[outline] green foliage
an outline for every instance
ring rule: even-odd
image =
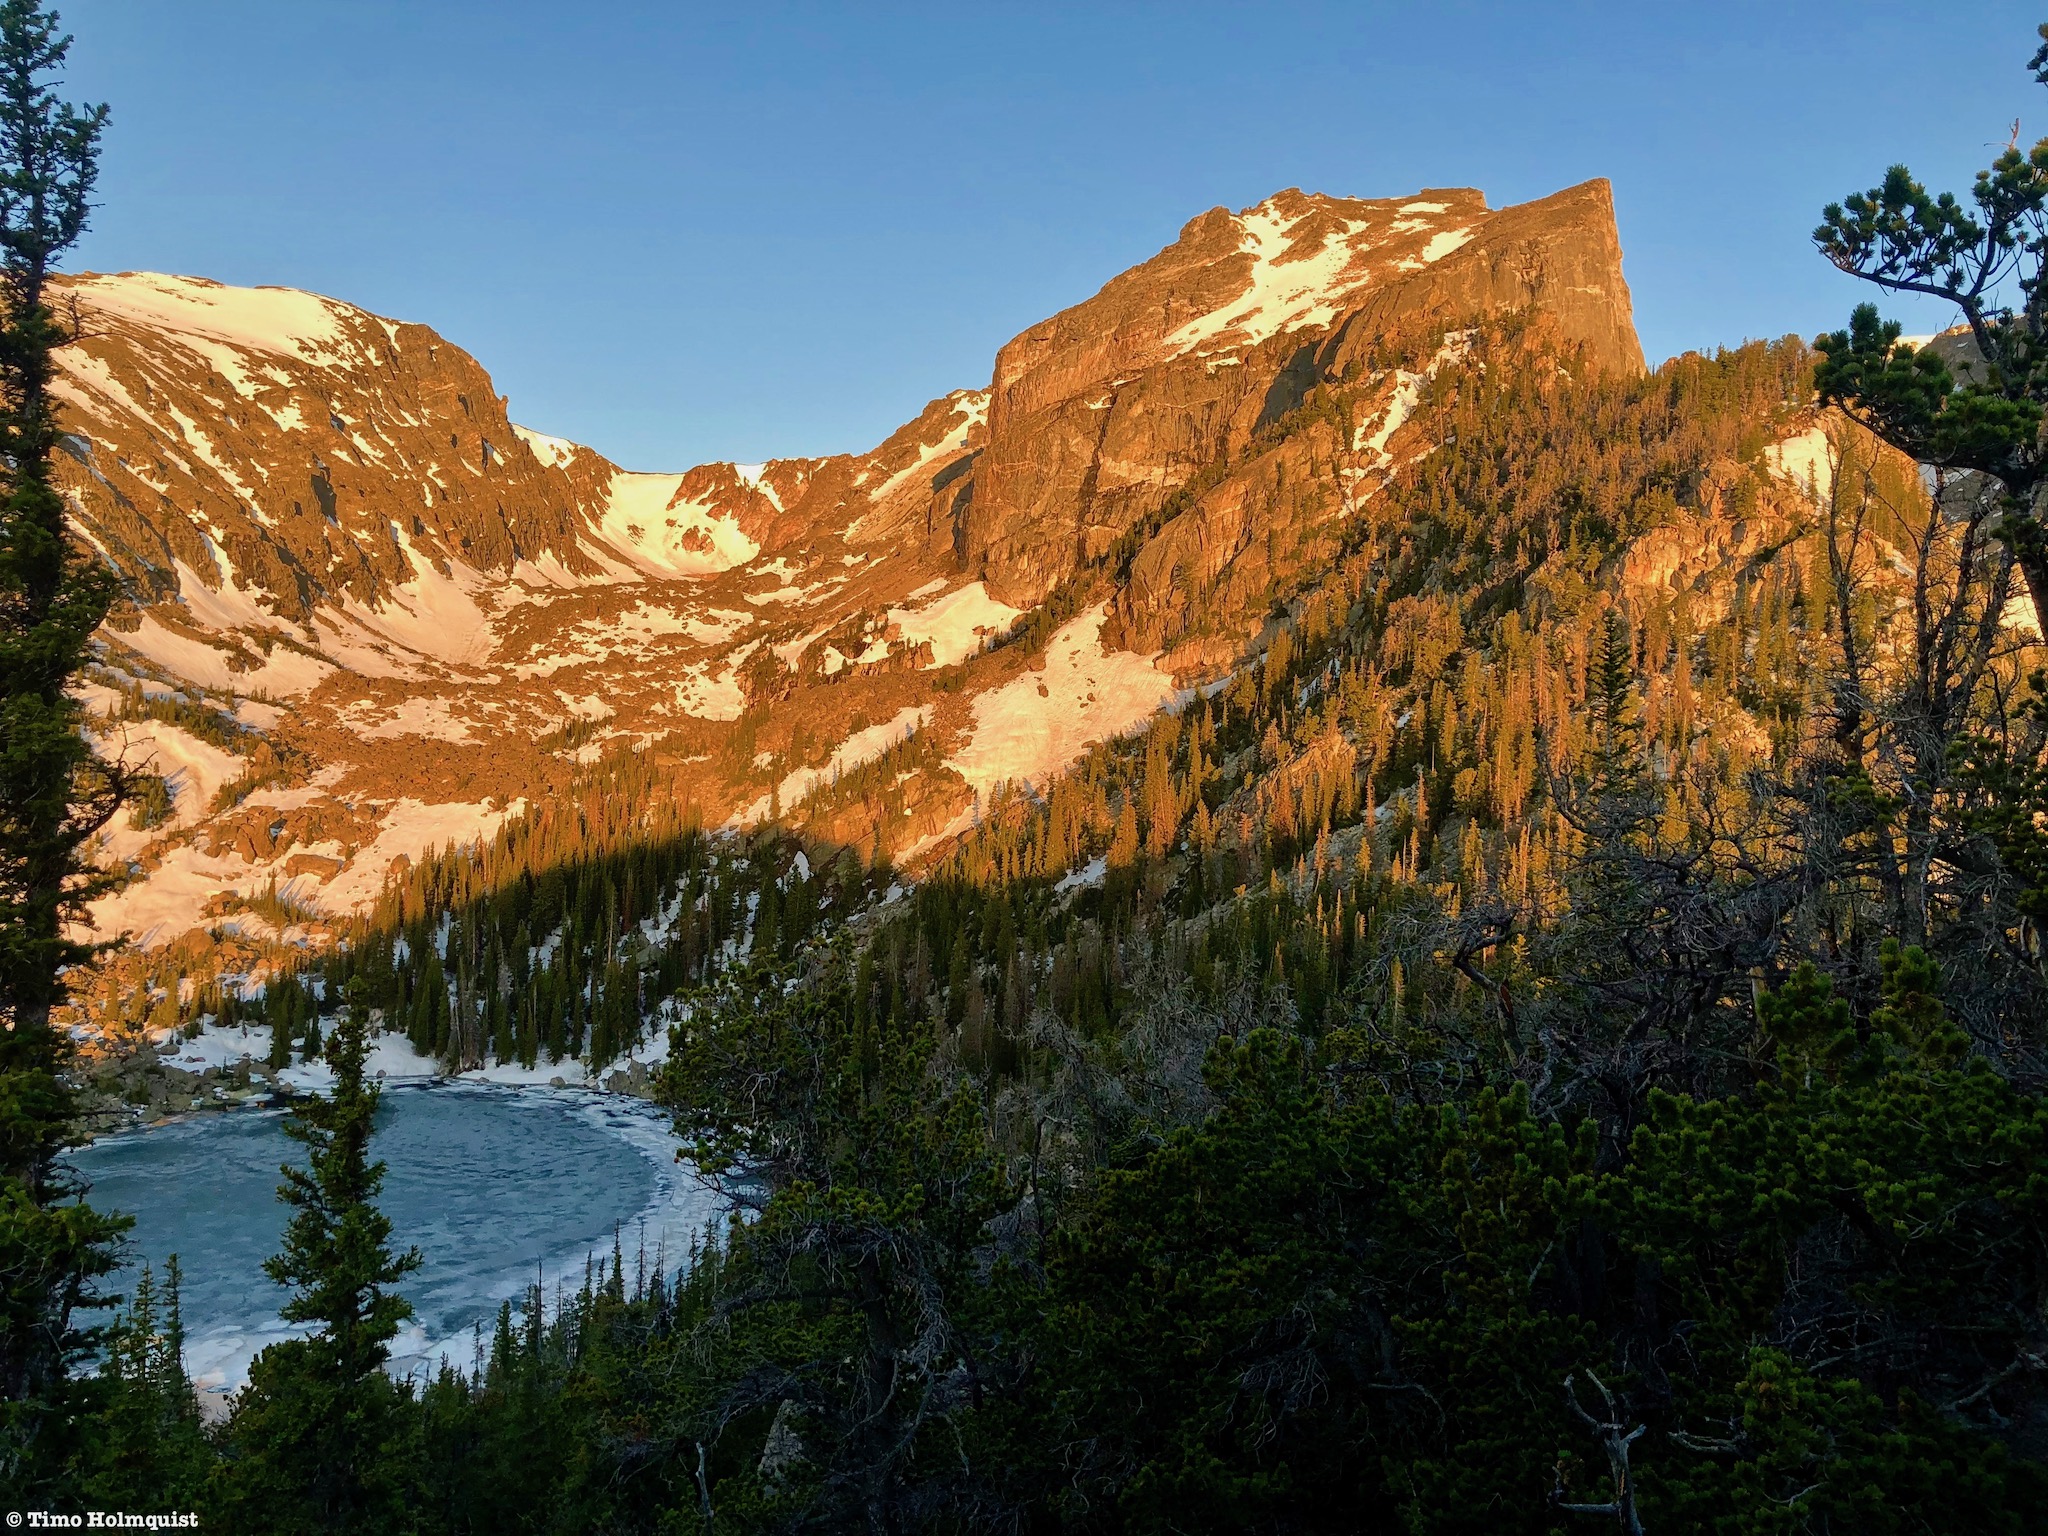
[[[354,996],[327,1049],[336,1080],[329,1096],[299,1101],[287,1125],[288,1134],[306,1148],[307,1166],[284,1165],[280,1197],[293,1212],[280,1251],[263,1266],[271,1280],[294,1291],[280,1312],[286,1322],[316,1325],[312,1336],[269,1345],[252,1362],[249,1387],[236,1398],[219,1496],[237,1529],[393,1532],[410,1526],[410,1447],[415,1428],[411,1393],[384,1373],[389,1343],[412,1309],[391,1287],[421,1264],[417,1250],[393,1254],[390,1221],[374,1205],[385,1169],[367,1156],[379,1091],[363,1079],[368,1009]]]
[[[238,776],[221,784],[216,790],[212,810],[219,811],[230,809],[259,789],[294,782],[300,771],[300,764],[290,752],[277,750],[270,742],[258,740],[249,755],[248,764]]]
[[[1109,1174],[1084,1217],[1054,1250],[1043,1348],[1074,1436],[1099,1437],[1077,1523],[1146,1530],[1346,1529],[1475,1530],[1545,1529],[1547,1491],[1565,1417],[1555,1383],[1593,1345],[1589,1329],[1556,1306],[1555,1256],[1587,1199],[1590,1143],[1532,1119],[1525,1095],[1483,1093],[1467,1108],[1431,1112],[1374,1095],[1353,1101],[1318,1078],[1300,1041],[1258,1030],[1239,1044],[1219,1043],[1207,1068],[1219,1109],[1204,1125],[1177,1132],[1135,1169]],[[1098,1493],[1117,1513],[1112,1522],[1080,1516]]]
[[[149,774],[134,779],[130,804],[129,826],[137,830],[152,830],[168,822],[174,811],[174,800],[166,781],[161,775]]]
[[[803,1467],[785,1478],[742,1472],[711,1490],[715,1503],[755,1509],[763,1519],[791,1504],[800,1483],[816,1519],[889,1528],[933,1497],[923,1482],[937,1476],[963,1505],[988,1495],[970,1462],[953,1471],[946,1425],[1014,1366],[1012,1346],[991,1331],[992,1311],[1007,1287],[982,1283],[1008,1264],[988,1232],[1007,1207],[1005,1180],[969,1084],[931,1091],[929,1031],[876,1012],[841,965],[837,981],[786,995],[773,975],[744,977],[689,999],[659,1085],[693,1161],[749,1205],[762,1184],[776,1191],[754,1221],[730,1233],[722,1311],[732,1330],[721,1346],[733,1386],[705,1406],[700,1439],[713,1440],[759,1417],[802,1424]]]
[[[1884,994],[1860,1032],[1826,983],[1808,968],[1762,1009],[1778,1046],[1776,1071],[1751,1096],[1705,1101],[1660,1094],[1631,1142],[1629,1167],[1603,1179],[1603,1202],[1620,1242],[1654,1268],[1639,1302],[1669,1317],[1695,1366],[1670,1378],[1671,1453],[1646,1472],[1647,1504],[1668,1507],[1690,1524],[1747,1532],[1848,1523],[1858,1529],[1907,1530],[1944,1485],[1976,1512],[1950,1529],[2015,1529],[2028,1503],[2048,1496],[2038,1464],[2014,1463],[1984,1433],[2038,1398],[2022,1378],[2047,1343],[2048,1107],[1962,1054],[1967,1043],[1942,1010],[1927,956],[1891,945],[1885,956]]]
[[[2030,677],[2023,718],[2030,729],[2010,740],[1981,733],[1957,744],[1961,783],[1970,795],[1967,818],[1972,829],[1993,847],[2006,878],[2012,882],[2014,909],[2039,930],[2048,923],[2048,762],[2043,761],[2036,744],[2048,730],[2048,671],[2037,671]]]
[[[238,755],[247,753],[251,745],[251,733],[234,718],[232,712],[209,706],[203,698],[182,691],[156,692],[139,680],[127,682],[113,718],[121,720],[151,720],[175,725],[210,745]],[[103,680],[119,685],[121,674],[103,670],[97,674]]]
[[[160,1292],[153,1271],[145,1264],[130,1301],[107,1334],[96,1385],[102,1399],[74,1476],[78,1503],[88,1508],[197,1510],[205,1499],[214,1453],[202,1429],[196,1397],[184,1367],[180,1264],[174,1254],[167,1262]]]
[[[1920,462],[1953,469],[1976,469],[2007,481],[2024,483],[2029,473],[2022,460],[2032,449],[2043,414],[2039,403],[1972,386],[1959,386],[1935,352],[1899,343],[1900,323],[1881,320],[1874,304],[1855,308],[1849,329],[1820,336],[1816,344],[1824,359],[1815,374],[1821,401],[1846,406],[1874,433]]]

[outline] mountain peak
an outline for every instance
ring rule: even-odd
[[[1287,189],[1235,214],[1215,209],[1188,224],[1174,244],[1109,282],[1095,295],[1015,337],[998,353],[989,412],[989,438],[961,542],[971,566],[1004,601],[1029,607],[1074,567],[1113,545],[1201,466],[1240,449],[1260,427],[1298,402],[1315,383],[1367,365],[1373,339],[1394,331],[1531,310],[1550,314],[1565,341],[1584,345],[1595,367],[1641,372],[1608,183],[1596,180],[1532,203],[1491,211],[1477,189],[1433,189],[1388,199],[1344,199]]]

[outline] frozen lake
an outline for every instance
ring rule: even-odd
[[[476,1325],[488,1332],[501,1300],[515,1302],[539,1274],[552,1301],[557,1284],[576,1288],[590,1256],[608,1262],[616,1229],[630,1275],[639,1250],[671,1270],[719,1205],[678,1162],[665,1115],[640,1101],[584,1091],[438,1083],[385,1087],[371,1153],[388,1164],[381,1206],[394,1223],[393,1247],[418,1246],[424,1266],[398,1287],[417,1315],[393,1346],[400,1373],[448,1356],[467,1366]],[[262,1261],[276,1252],[287,1213],[276,1197],[280,1163],[301,1150],[283,1134],[283,1112],[237,1110],[109,1137],[73,1153],[72,1162],[93,1181],[92,1204],[135,1216],[130,1254],[159,1270],[171,1252],[182,1260],[188,1371],[215,1395],[240,1384],[257,1349],[288,1332],[276,1313],[288,1294],[261,1271]],[[134,1276],[131,1270],[110,1283],[125,1293]]]

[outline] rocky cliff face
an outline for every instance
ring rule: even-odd
[[[977,798],[1006,780],[1037,779],[1254,653],[1276,606],[1419,443],[1409,421],[1437,369],[1462,357],[1474,328],[1510,314],[1541,325],[1589,368],[1641,370],[1607,185],[1597,182],[1499,212],[1470,189],[1364,201],[1285,192],[1240,213],[1203,213],[1163,252],[1000,349],[988,388],[943,395],[870,453],[628,473],[586,448],[514,425],[478,363],[433,332],[302,293],[140,273],[66,279],[87,334],[65,357],[66,475],[81,532],[122,569],[133,597],[105,631],[107,666],[92,693],[129,752],[158,762],[177,795],[168,824],[116,833],[106,851],[143,877],[98,909],[100,926],[166,940],[274,880],[311,908],[342,911],[371,897],[394,862],[451,839],[481,835],[609,750],[658,758],[711,819],[795,815],[834,837],[911,856],[971,822]],[[840,781],[914,734],[929,747],[881,792],[854,795]],[[220,717],[208,738],[135,706],[136,689]],[[1050,598],[1059,604],[1028,645],[989,646]]]
[[[1368,365],[1376,343],[1392,330],[1539,307],[1601,367],[1641,371],[1608,186],[1594,181],[1532,204],[1492,213],[1474,190],[1426,191],[1411,198],[1364,201],[1284,192],[1237,215],[1216,208],[1189,223],[1176,243],[1077,306],[1014,339],[999,352],[991,388],[989,443],[964,515],[961,544],[968,562],[1006,602],[1034,603],[1076,566],[1117,543],[1199,468],[1240,452],[1254,434],[1294,408],[1315,384]]]

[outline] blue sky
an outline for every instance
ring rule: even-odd
[[[480,357],[522,423],[587,442],[634,469],[864,449],[947,389],[984,384],[1000,343],[1152,253],[1206,207],[1244,207],[1285,186],[1364,197],[1471,184],[1501,207],[1601,174],[1612,178],[1638,325],[1652,362],[1682,350],[1838,325],[1863,294],[1807,246],[1819,207],[1904,159],[1928,182],[1962,189],[2020,116],[2026,142],[2048,132],[2048,94],[2025,74],[2038,13],[2004,3],[1428,4],[883,4],[539,4],[458,0],[57,0],[75,42],[69,93],[111,102],[99,210],[75,267],[145,268],[307,288],[431,326]],[[1941,318],[1894,304],[1911,331]]]

